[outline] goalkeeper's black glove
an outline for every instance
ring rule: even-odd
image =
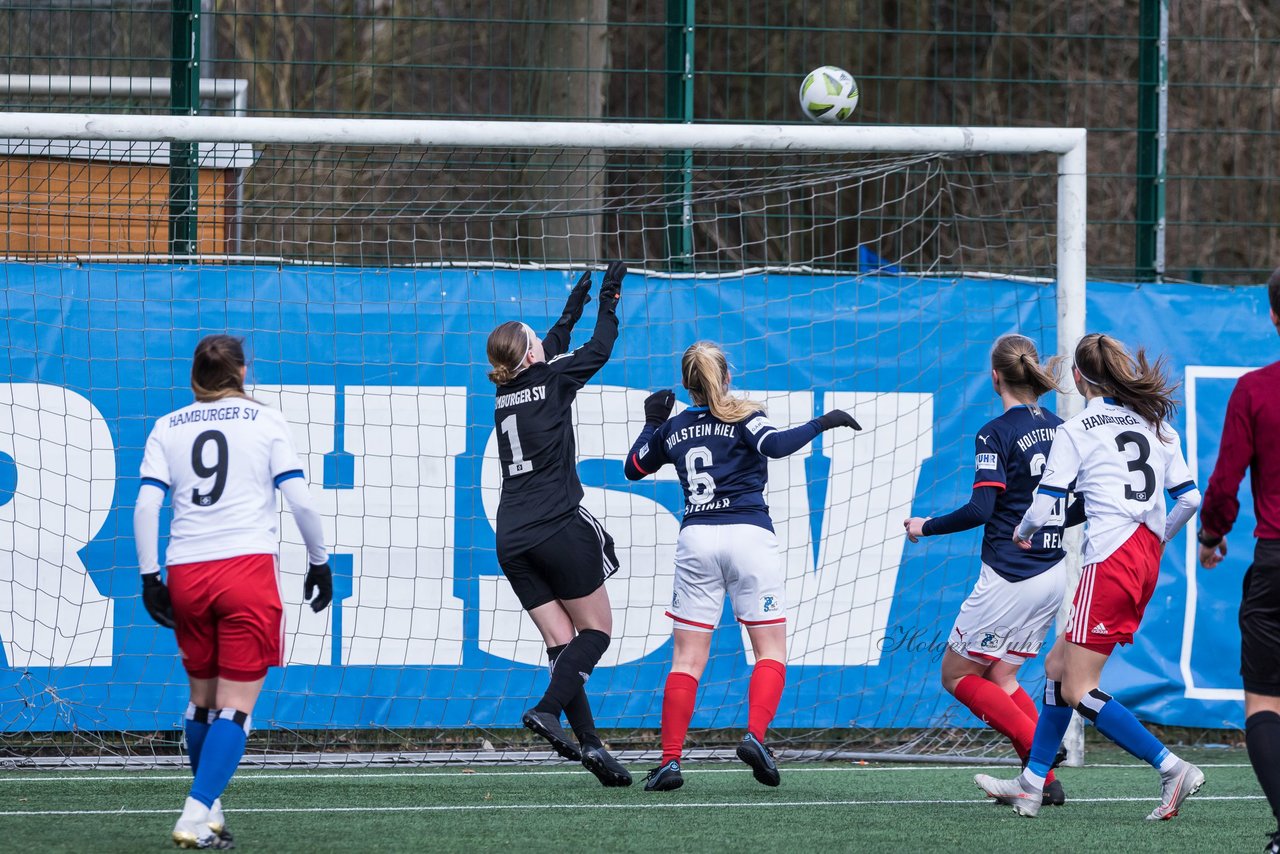
[[[320,565],[311,565],[304,581],[304,601],[308,601],[313,612],[320,612],[331,603],[333,591],[332,574],[329,565],[325,563]],[[314,592],[315,598],[311,599]]]
[[[172,604],[169,592],[162,580],[159,571],[142,575],[142,591],[143,603],[148,613],[155,622],[165,628],[174,629],[175,625]]]
[[[674,393],[669,388],[652,393],[644,400],[645,421],[646,425],[656,427],[662,425],[670,415],[674,405],[675,399]]]
[[[849,427],[859,432],[862,429],[860,425],[852,415],[845,411],[837,409],[828,412],[824,414],[817,419],[820,429],[824,431],[840,427]]]
[[[560,323],[567,323],[572,327],[581,317],[585,306],[591,299],[589,292],[591,284],[591,271],[585,271],[571,291],[560,318]]]
[[[618,260],[608,264],[599,293],[600,304],[598,311],[602,313],[615,310],[620,297],[620,292],[623,279],[627,273],[627,267],[625,262]]]

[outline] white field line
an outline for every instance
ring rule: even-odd
[[[395,772],[370,769],[354,769],[348,772],[309,773],[305,772],[268,772],[242,771],[233,778],[239,783],[257,781],[312,781],[340,779],[349,780],[403,778],[500,777],[539,776],[590,776],[588,771],[571,768],[562,770],[458,771],[415,771]],[[0,776],[0,783],[95,782],[151,781],[164,782],[191,780],[191,774],[172,774],[158,775],[143,771],[107,776],[93,776],[91,770],[71,775],[57,776],[36,775],[16,777]],[[868,766],[850,765],[845,767],[784,767],[786,774],[951,771],[989,770],[1008,771],[1009,765],[949,765],[935,766],[913,765],[891,766]],[[742,774],[748,772],[746,767],[699,768],[695,766],[685,768],[699,776],[706,774]],[[1123,768],[1142,769],[1148,766],[1133,763],[1101,763],[1088,765],[1087,768]],[[1200,763],[1197,768],[1250,768],[1250,763]]]
[[[989,799],[893,799],[871,800],[714,802],[690,803],[670,802],[664,803],[648,802],[605,804],[496,804],[321,807],[235,808],[234,814],[381,813],[479,812],[491,811],[606,810],[631,810],[759,808],[888,806],[905,805],[975,805],[990,808]],[[179,810],[166,809],[60,810],[0,811],[0,817],[43,816],[92,816],[175,815]],[[1109,797],[1105,798],[1072,798],[1071,803],[1111,803],[1134,802],[1150,803],[1159,800],[1153,797]],[[1265,800],[1263,795],[1224,795],[1220,796],[1196,796],[1195,801],[1252,801]]]

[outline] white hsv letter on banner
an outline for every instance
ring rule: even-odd
[[[60,386],[31,383],[0,384],[0,451],[14,460],[17,482],[11,499],[0,508],[0,636],[9,668],[111,666],[114,603],[96,588],[78,552],[97,535],[111,511],[116,483],[115,451],[111,434],[103,415],[85,398]]]

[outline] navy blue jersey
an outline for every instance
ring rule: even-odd
[[[1012,541],[1013,532],[1032,502],[1058,426],[1064,421],[1048,409],[1016,406],[986,424],[975,438],[975,487],[991,486],[999,489],[993,513],[983,530],[982,561],[1003,577],[1015,581],[1036,576],[1060,562],[1066,555],[1061,545],[1065,519],[1065,498],[1047,523],[1033,538],[1033,549],[1023,550]]]
[[[706,407],[688,407],[656,428],[647,427],[627,461],[629,470],[640,476],[655,473],[664,463],[675,465],[685,496],[685,507],[681,527],[693,524],[750,524],[773,530],[764,496],[767,479],[768,457],[760,447],[764,439],[779,432],[760,411],[737,423],[726,423],[713,416]],[[818,432],[814,421],[802,427],[810,441]]]

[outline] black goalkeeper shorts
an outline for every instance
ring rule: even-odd
[[[501,567],[525,610],[530,610],[555,600],[576,599],[591,594],[619,569],[613,539],[589,512],[580,506],[569,524],[536,545],[501,562]]]
[[[1239,617],[1241,637],[1241,673],[1245,690],[1257,694],[1280,697],[1280,540],[1258,540],[1255,551],[1254,562],[1245,574]]]

